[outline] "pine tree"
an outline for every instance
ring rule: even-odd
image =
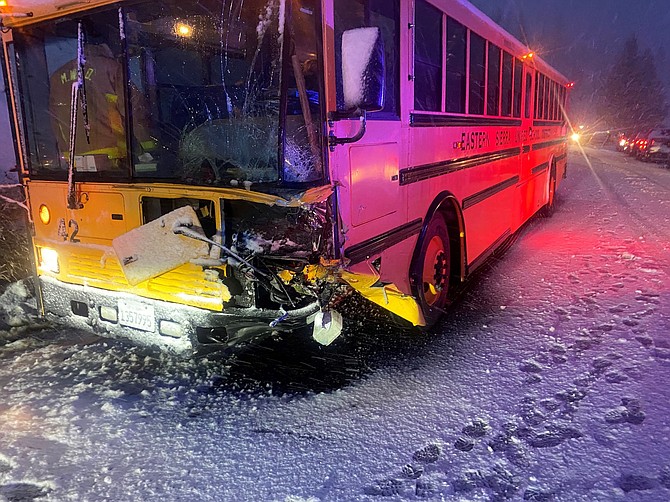
[[[608,126],[613,129],[632,131],[639,131],[652,128],[662,124],[668,111],[663,85],[659,77],[651,51],[647,50],[640,54],[637,38],[634,36],[626,41],[617,61],[610,71],[601,90],[599,102],[599,112]]]

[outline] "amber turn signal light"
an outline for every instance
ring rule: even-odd
[[[41,222],[46,225],[50,222],[50,212],[46,205],[42,204],[39,208],[39,217]]]

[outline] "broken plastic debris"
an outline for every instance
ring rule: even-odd
[[[331,344],[334,340],[338,338],[342,331],[343,323],[342,315],[339,312],[332,310],[324,312],[318,312],[314,320],[313,335],[314,340],[322,345],[327,346]]]
[[[341,278],[367,299],[388,310],[417,326],[425,326],[425,321],[421,309],[415,299],[411,296],[400,291],[396,285],[392,284],[387,284],[382,288],[377,286],[381,277],[377,274],[371,274],[355,273],[343,270],[340,273]]]
[[[323,185],[321,186],[312,188],[307,190],[303,193],[296,197],[294,197],[289,200],[285,200],[283,199],[277,200],[277,205],[289,207],[299,207],[303,205],[307,205],[325,201],[332,193],[334,189],[334,185]]]
[[[112,245],[120,263],[126,279],[130,285],[135,285],[187,263],[192,259],[208,257],[209,248],[207,244],[190,238],[177,235],[173,232],[173,227],[186,222],[190,223],[192,232],[202,232],[198,218],[194,210],[189,206],[184,206],[164,215],[158,219],[136,228],[114,239]]]

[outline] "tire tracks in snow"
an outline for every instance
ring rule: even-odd
[[[612,170],[623,176],[622,182],[626,182],[628,190],[624,191],[610,175],[599,176],[596,169],[592,169],[593,174],[597,179],[605,195],[615,206],[625,208],[625,212],[619,212],[619,217],[623,218],[630,228],[635,229],[641,228],[652,234],[653,240],[645,239],[645,245],[653,247],[667,255],[668,249],[656,243],[662,239],[670,243],[670,230],[661,227],[654,220],[655,213],[649,214],[639,208],[643,206],[636,206],[629,198],[630,193],[639,190],[651,196],[665,197],[665,203],[670,204],[670,183],[666,184],[655,178],[642,173],[639,169],[629,170],[614,162],[608,162],[606,158],[600,156],[603,152],[599,152],[588,157],[594,167],[605,166],[608,172]],[[663,167],[659,166],[658,176],[668,176],[667,172]],[[655,190],[654,186],[662,188],[662,191]],[[645,166],[647,171],[654,166]],[[638,188],[634,187],[636,183],[642,185]]]

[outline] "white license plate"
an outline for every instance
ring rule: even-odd
[[[155,331],[155,314],[153,306],[122,300],[118,300],[118,320],[120,325],[126,326],[149,332]]]

